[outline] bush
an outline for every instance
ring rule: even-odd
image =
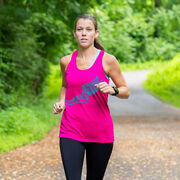
[[[180,5],[176,5],[171,8],[173,9],[165,9],[161,7],[161,8],[155,10],[151,17],[149,18],[150,22],[155,28],[155,37],[160,37],[164,39],[170,43],[174,43],[173,44],[180,40],[179,38],[180,30]]]
[[[26,132],[32,131],[33,126],[35,125],[37,121],[37,117],[34,115],[33,111],[27,108],[23,107],[18,107],[20,108],[14,107],[10,108],[9,107],[8,111],[1,111],[0,114],[1,119],[0,120],[0,134],[8,134],[6,135],[13,134],[22,134]]]
[[[176,54],[176,47],[172,44],[165,40],[161,38],[149,38],[146,40],[146,44],[145,49],[143,54],[140,54],[143,56],[144,53],[144,58],[147,60],[153,60],[151,59],[162,60],[168,60]]]
[[[104,46],[106,51],[113,54],[119,61],[124,62],[135,62],[142,61],[140,62],[149,61],[155,59],[165,60],[170,59],[177,53],[180,51],[180,40],[179,36],[180,32],[180,5],[173,5],[171,9],[166,9],[162,6],[161,8],[153,8],[154,2],[147,2],[138,1],[138,10],[136,7],[136,1],[116,1],[106,1],[106,3],[95,9],[91,9],[90,13],[94,14],[97,18],[99,23],[100,34],[99,38]]]
[[[59,97],[60,90],[62,82],[62,76],[60,68],[60,65],[54,65],[50,64],[50,69],[51,73],[47,76],[46,81],[45,80],[44,85],[43,96],[47,98],[58,97]]]
[[[150,92],[164,101],[174,105],[180,107],[180,53],[173,58],[174,59],[161,66],[157,68],[152,72],[148,74],[146,81],[143,82],[143,86]]]

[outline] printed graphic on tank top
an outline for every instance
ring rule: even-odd
[[[98,49],[98,51],[91,65],[88,69],[79,69],[76,62],[76,58],[79,50],[75,50],[72,54],[72,56],[66,70],[66,80],[67,86],[65,96],[65,108],[62,115],[60,127],[59,138],[64,137],[74,139],[79,141],[88,142],[94,142],[109,143],[114,142],[114,136],[113,123],[108,105],[108,93],[104,93],[97,89],[94,85],[104,81],[109,85],[109,78],[104,71],[102,62],[102,58],[104,54],[103,50]]]

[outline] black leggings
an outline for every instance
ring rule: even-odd
[[[103,180],[103,178],[113,147],[113,142],[111,143],[106,143],[86,142],[81,142],[73,139],[67,138],[59,138],[59,143],[62,160],[65,173],[66,177],[66,180],[81,180],[82,169],[85,149],[86,149],[86,159],[87,165],[86,163],[87,169],[87,173],[86,180]]]

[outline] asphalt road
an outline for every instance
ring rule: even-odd
[[[142,70],[138,71],[122,72],[125,79],[130,90],[131,96],[127,99],[120,99],[116,97],[111,96],[107,96],[109,97],[108,101],[112,117],[113,116],[153,116],[158,117],[156,116],[167,117],[180,117],[180,109],[165,103],[164,103],[156,97],[155,97],[147,92],[146,92],[142,86],[142,82],[145,80],[147,75],[151,70]],[[110,85],[114,85],[113,81],[110,78]]]

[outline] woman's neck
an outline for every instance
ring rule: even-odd
[[[98,53],[97,52],[97,48],[94,47],[94,46],[90,46],[92,47],[84,48],[79,47],[78,54],[78,58],[83,59],[89,59],[89,57],[94,56],[94,54]]]

